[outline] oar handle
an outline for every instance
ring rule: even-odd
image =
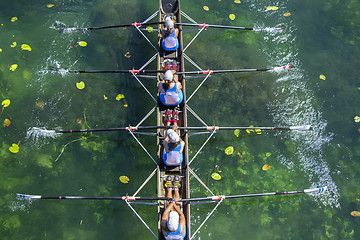
[[[233,26],[217,25],[209,24],[201,23],[203,24],[187,23],[175,23],[176,25],[189,26],[197,26],[201,28],[205,27],[205,28],[209,27],[216,28],[226,28],[242,30],[254,30],[254,28],[244,27],[237,26]]]
[[[53,130],[57,133],[69,133],[88,132],[93,132],[110,131],[117,131],[128,130],[133,131],[140,130],[153,129],[166,128],[170,128],[166,126],[143,126],[135,127],[129,126],[129,127],[111,128],[106,128],[92,129],[88,129],[70,130]]]

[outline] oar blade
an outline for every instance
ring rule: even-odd
[[[55,138],[60,135],[62,134],[60,133],[55,130],[48,130],[45,128],[31,127],[33,128],[28,129],[27,134],[26,132],[26,137],[28,138],[32,138],[35,140],[37,140],[42,137],[45,138],[52,137],[50,138]]]
[[[33,195],[21,194],[17,194],[17,197],[21,199],[29,200],[34,199],[41,199],[41,196],[39,195]]]
[[[291,125],[290,130],[302,130],[300,131],[310,130],[311,129],[311,125],[303,125],[301,126],[292,126]]]
[[[328,187],[326,186],[324,187],[317,188],[311,189],[306,189],[305,188],[304,193],[315,193],[319,194],[324,192],[326,191]]]

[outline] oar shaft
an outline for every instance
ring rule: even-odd
[[[134,69],[130,70],[69,70],[66,72],[73,73],[154,73],[165,72],[165,70],[137,70]]]
[[[216,25],[210,24],[203,24],[187,23],[175,23],[176,25],[189,26],[196,26],[201,28],[205,27],[220,28],[239,29],[237,30],[254,30],[254,28],[245,27],[235,26]]]
[[[86,30],[98,30],[102,29],[117,28],[125,27],[138,26],[138,27],[143,26],[155,25],[165,23],[163,22],[150,22],[146,23],[134,23],[128,24],[116,25],[108,26],[94,27],[86,28]]]
[[[56,133],[67,133],[86,132],[93,132],[110,131],[114,131],[129,130],[133,131],[140,130],[154,129],[165,128],[170,128],[166,126],[145,126],[133,127],[129,126],[129,127],[110,128],[89,129],[70,130],[55,130]]]

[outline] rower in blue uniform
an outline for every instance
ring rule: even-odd
[[[166,17],[165,20],[165,29],[163,35],[163,37],[162,46],[165,51],[174,51],[179,47],[179,43],[178,38],[179,30],[178,28],[174,28],[174,22],[170,17]]]
[[[173,128],[166,131],[166,136],[163,142],[164,151],[163,152],[163,162],[168,166],[180,166],[183,160],[183,153],[182,155],[185,146],[185,142],[181,139],[179,135],[176,131],[177,126],[173,125]]]
[[[176,201],[180,200],[179,189],[181,187],[180,180],[179,176],[175,175],[173,179],[172,176],[168,176],[165,183],[166,191],[166,197],[174,199],[170,202],[167,202],[167,206],[162,216],[161,221],[162,232],[166,240],[183,240],[186,235],[186,224],[185,217],[179,206],[180,204]],[[173,193],[174,190],[174,195]]]
[[[158,85],[159,89],[160,95],[159,95],[161,103],[166,106],[176,106],[180,104],[183,100],[182,85],[178,80],[177,75],[174,76],[173,71],[171,70],[167,70],[164,75],[164,80]]]

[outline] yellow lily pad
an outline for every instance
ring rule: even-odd
[[[9,20],[12,22],[14,22],[18,20],[18,18],[17,17],[13,17]]]
[[[291,13],[289,12],[287,12],[283,14],[286,18],[287,17],[291,16]]]
[[[268,10],[278,10],[278,7],[274,6],[269,6],[265,8]]]
[[[322,74],[318,77],[322,80],[326,80],[326,76]]]
[[[16,64],[14,64],[10,66],[10,70],[13,71],[15,71],[17,69],[18,65]]]
[[[17,153],[19,150],[19,146],[16,144],[12,144],[12,145],[9,149],[10,152],[13,153]]]
[[[356,123],[360,122],[360,117],[359,116],[355,116],[354,119]]]
[[[3,51],[0,47],[0,52],[2,52]]]
[[[205,11],[209,11],[209,7],[207,6],[203,6],[203,8]]]
[[[258,133],[258,135],[262,134],[261,129],[255,129],[254,131],[255,131],[257,135]]]
[[[270,152],[266,152],[265,156],[266,154],[266,157],[270,157],[271,155],[271,153]]]
[[[4,128],[5,127],[10,127],[8,126],[12,123],[11,122],[10,120],[6,118],[3,123]]]
[[[221,175],[218,173],[212,173],[211,176],[214,180],[220,180],[221,179]]]
[[[358,211],[353,211],[352,210],[351,215],[355,217],[360,217],[360,212]]]
[[[122,105],[126,108],[128,107],[128,104],[126,104]]]
[[[87,46],[87,42],[83,41],[80,41],[78,42],[79,46],[83,47]]]
[[[126,176],[120,176],[119,178],[120,182],[125,184],[129,182],[131,180]]]
[[[109,98],[105,95],[103,95],[104,100],[107,100]]]
[[[229,17],[231,20],[235,20],[236,17],[235,14],[230,14]]]
[[[147,29],[146,30],[150,33],[153,32],[154,28],[153,30],[153,27],[149,26],[145,28]]]
[[[129,51],[127,52],[126,52],[124,56],[127,58],[131,58],[131,55]]]
[[[82,80],[81,82],[76,83],[76,87],[81,90],[85,88],[85,84]]]
[[[10,104],[10,100],[8,99],[4,99],[6,100],[2,101],[2,104],[3,108],[8,107]]]
[[[27,44],[22,44],[21,47],[22,50],[31,51],[32,50],[30,46]]]
[[[265,164],[264,166],[263,164],[262,170],[266,171],[270,169],[270,165],[269,164]]]
[[[47,8],[51,8],[56,5],[52,4],[47,4]]]
[[[116,100],[119,101],[124,98],[126,97],[122,94],[118,94],[116,97]]]
[[[17,46],[17,42],[13,42],[10,46],[13,48],[15,48]]]
[[[238,137],[239,137],[240,133],[240,130],[239,129],[235,129],[234,132],[235,136]]]
[[[234,151],[234,147],[230,146],[225,149],[225,154],[227,155],[231,155]]]
[[[235,1],[233,2],[238,4],[242,2],[239,0],[233,0]]]

